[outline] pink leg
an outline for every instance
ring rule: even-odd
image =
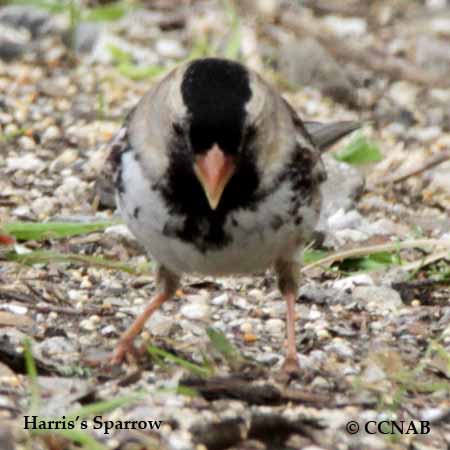
[[[292,373],[297,372],[300,368],[298,361],[296,348],[295,327],[295,304],[296,296],[294,292],[288,292],[284,295],[287,305],[287,351],[285,360],[282,367],[283,371],[288,373]]]
[[[142,330],[146,322],[155,311],[167,300],[172,296],[169,292],[164,291],[155,295],[149,304],[141,314],[136,319],[133,323],[122,335],[111,358],[111,364],[118,364],[124,361],[128,355],[136,353],[133,344],[134,339]]]

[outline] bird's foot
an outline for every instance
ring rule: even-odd
[[[282,371],[287,374],[292,375],[297,374],[300,370],[300,368],[297,356],[287,356],[282,365]]]
[[[138,355],[138,351],[133,343],[133,339],[120,339],[112,355],[110,360],[113,365],[120,364],[125,361],[129,363],[133,362],[137,359]]]

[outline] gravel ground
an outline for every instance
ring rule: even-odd
[[[241,1],[237,10],[214,1],[167,2],[146,2],[116,20],[89,21],[87,2],[71,27],[67,12],[52,13],[34,8],[4,5],[0,13],[0,223],[53,221],[82,224],[111,220],[107,229],[63,239],[26,240],[0,251],[0,449],[62,450],[79,448],[70,434],[26,430],[24,416],[59,419],[95,402],[97,409],[76,422],[85,420],[84,449],[197,449],[272,450],[285,449],[399,449],[418,450],[450,448],[450,267],[449,263],[450,157],[450,5],[444,1],[416,1],[342,2],[307,2],[300,9],[295,1]],[[154,280],[143,251],[124,226],[111,224],[117,220],[106,182],[100,177],[107,145],[128,110],[160,75],[182,59],[205,54],[237,56],[276,85],[304,119],[322,121],[361,120],[366,138],[377,143],[384,158],[377,162],[356,167],[335,160],[330,154],[344,148],[350,137],[325,157],[330,177],[324,191],[326,201],[320,226],[321,248],[329,253],[349,251],[354,258],[363,247],[376,246],[377,257],[306,267],[297,305],[297,344],[302,372],[289,380],[279,372],[284,343],[285,309],[271,272],[243,278],[184,278],[183,290],[148,321],[141,341],[152,343],[160,354],[117,369],[102,364],[121,333],[146,304],[154,289]],[[107,258],[134,268],[132,273],[74,260],[62,262],[55,257],[26,266],[10,258],[41,250]],[[24,362],[24,342],[29,342],[38,374],[34,382]],[[126,421],[162,421],[160,428],[143,423],[123,429]],[[381,254],[382,246],[392,247],[394,258]],[[174,362],[161,356],[163,350],[181,359]],[[114,421],[115,429],[105,430],[107,420]],[[102,400],[118,402],[113,405],[98,404]],[[392,433],[392,423],[404,430]]]

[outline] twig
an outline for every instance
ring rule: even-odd
[[[431,168],[450,160],[450,150],[448,150],[437,154],[433,155],[421,166],[411,170],[409,172],[399,175],[379,180],[376,184],[397,183],[401,182],[413,176],[416,176]]]
[[[320,15],[332,14],[351,17],[355,16],[362,15],[364,12],[363,8],[355,2],[355,4],[348,5],[334,4],[330,4],[329,2],[313,0],[302,0],[302,6],[303,6],[312,10],[317,14]]]
[[[414,240],[369,246],[357,248],[335,253],[318,261],[314,262],[303,267],[300,271],[305,272],[318,266],[326,265],[330,265],[335,262],[348,258],[351,258],[365,256],[375,253],[390,251],[394,251],[400,249],[431,247],[444,247],[450,249],[450,239],[446,240],[432,239],[420,239],[418,240]]]
[[[57,306],[52,305],[48,304],[42,305],[36,305],[31,302],[32,298],[27,294],[0,289],[0,298],[3,298],[15,300],[19,302],[24,302],[27,304],[27,308],[46,314],[53,312],[69,315],[99,315],[103,316],[108,315],[114,315],[116,311],[109,311],[103,308],[84,308],[79,310],[74,308]],[[127,314],[133,314],[125,312]],[[42,297],[39,298],[42,300]]]
[[[421,258],[421,259],[401,266],[402,271],[415,271],[420,269],[441,259],[450,258],[450,254],[449,250],[444,250],[446,251],[439,252],[432,254],[425,258]]]
[[[55,312],[60,314],[80,316],[79,315],[85,316],[92,315],[98,315],[102,316],[109,315],[114,315],[117,311],[109,311],[104,309],[86,308],[78,310],[79,309],[65,307],[61,307],[49,305],[28,305],[29,308],[41,313],[46,314],[53,312]]]

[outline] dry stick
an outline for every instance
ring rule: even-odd
[[[101,309],[89,308],[80,309],[80,310],[74,308],[53,306],[54,305],[28,305],[29,308],[41,313],[46,314],[53,312],[60,314],[80,316],[97,315],[102,316],[106,316],[115,315],[116,311],[109,311]],[[130,315],[132,314],[128,313]]]
[[[351,61],[366,67],[376,72],[385,74],[392,79],[401,80],[405,80],[426,86],[441,87],[449,87],[449,81],[436,76],[413,65],[409,62],[365,48],[360,48],[347,42],[345,42],[329,32],[325,32],[322,28],[315,27],[292,9],[288,9],[280,14],[279,22],[285,27],[291,30],[296,34],[302,36],[308,35],[313,37],[331,53],[339,61]]]
[[[450,258],[450,254],[449,250],[444,250],[446,251],[439,252],[432,254],[425,258],[423,258],[401,266],[401,269],[405,271],[415,271],[420,269],[424,267],[441,259]]]
[[[355,257],[359,257],[381,252],[390,251],[394,251],[398,249],[404,249],[420,247],[420,248],[427,247],[444,247],[450,249],[450,239],[443,240],[435,239],[418,239],[420,240],[415,240],[376,245],[357,248],[335,253],[318,261],[307,265],[302,268],[301,271],[305,272],[315,267],[320,266],[325,264],[329,265],[335,262],[346,258]]]
[[[413,176],[418,175],[427,170],[449,160],[450,160],[450,149],[445,151],[431,156],[428,161],[421,166],[417,168],[413,169],[409,172],[399,175],[388,178],[381,179],[375,184],[398,183],[403,181]]]
[[[351,5],[331,4],[325,1],[311,0],[302,0],[302,6],[308,8],[312,10],[316,13],[321,15],[330,14],[353,17],[353,16],[363,15],[367,8],[362,7],[356,3]]]

